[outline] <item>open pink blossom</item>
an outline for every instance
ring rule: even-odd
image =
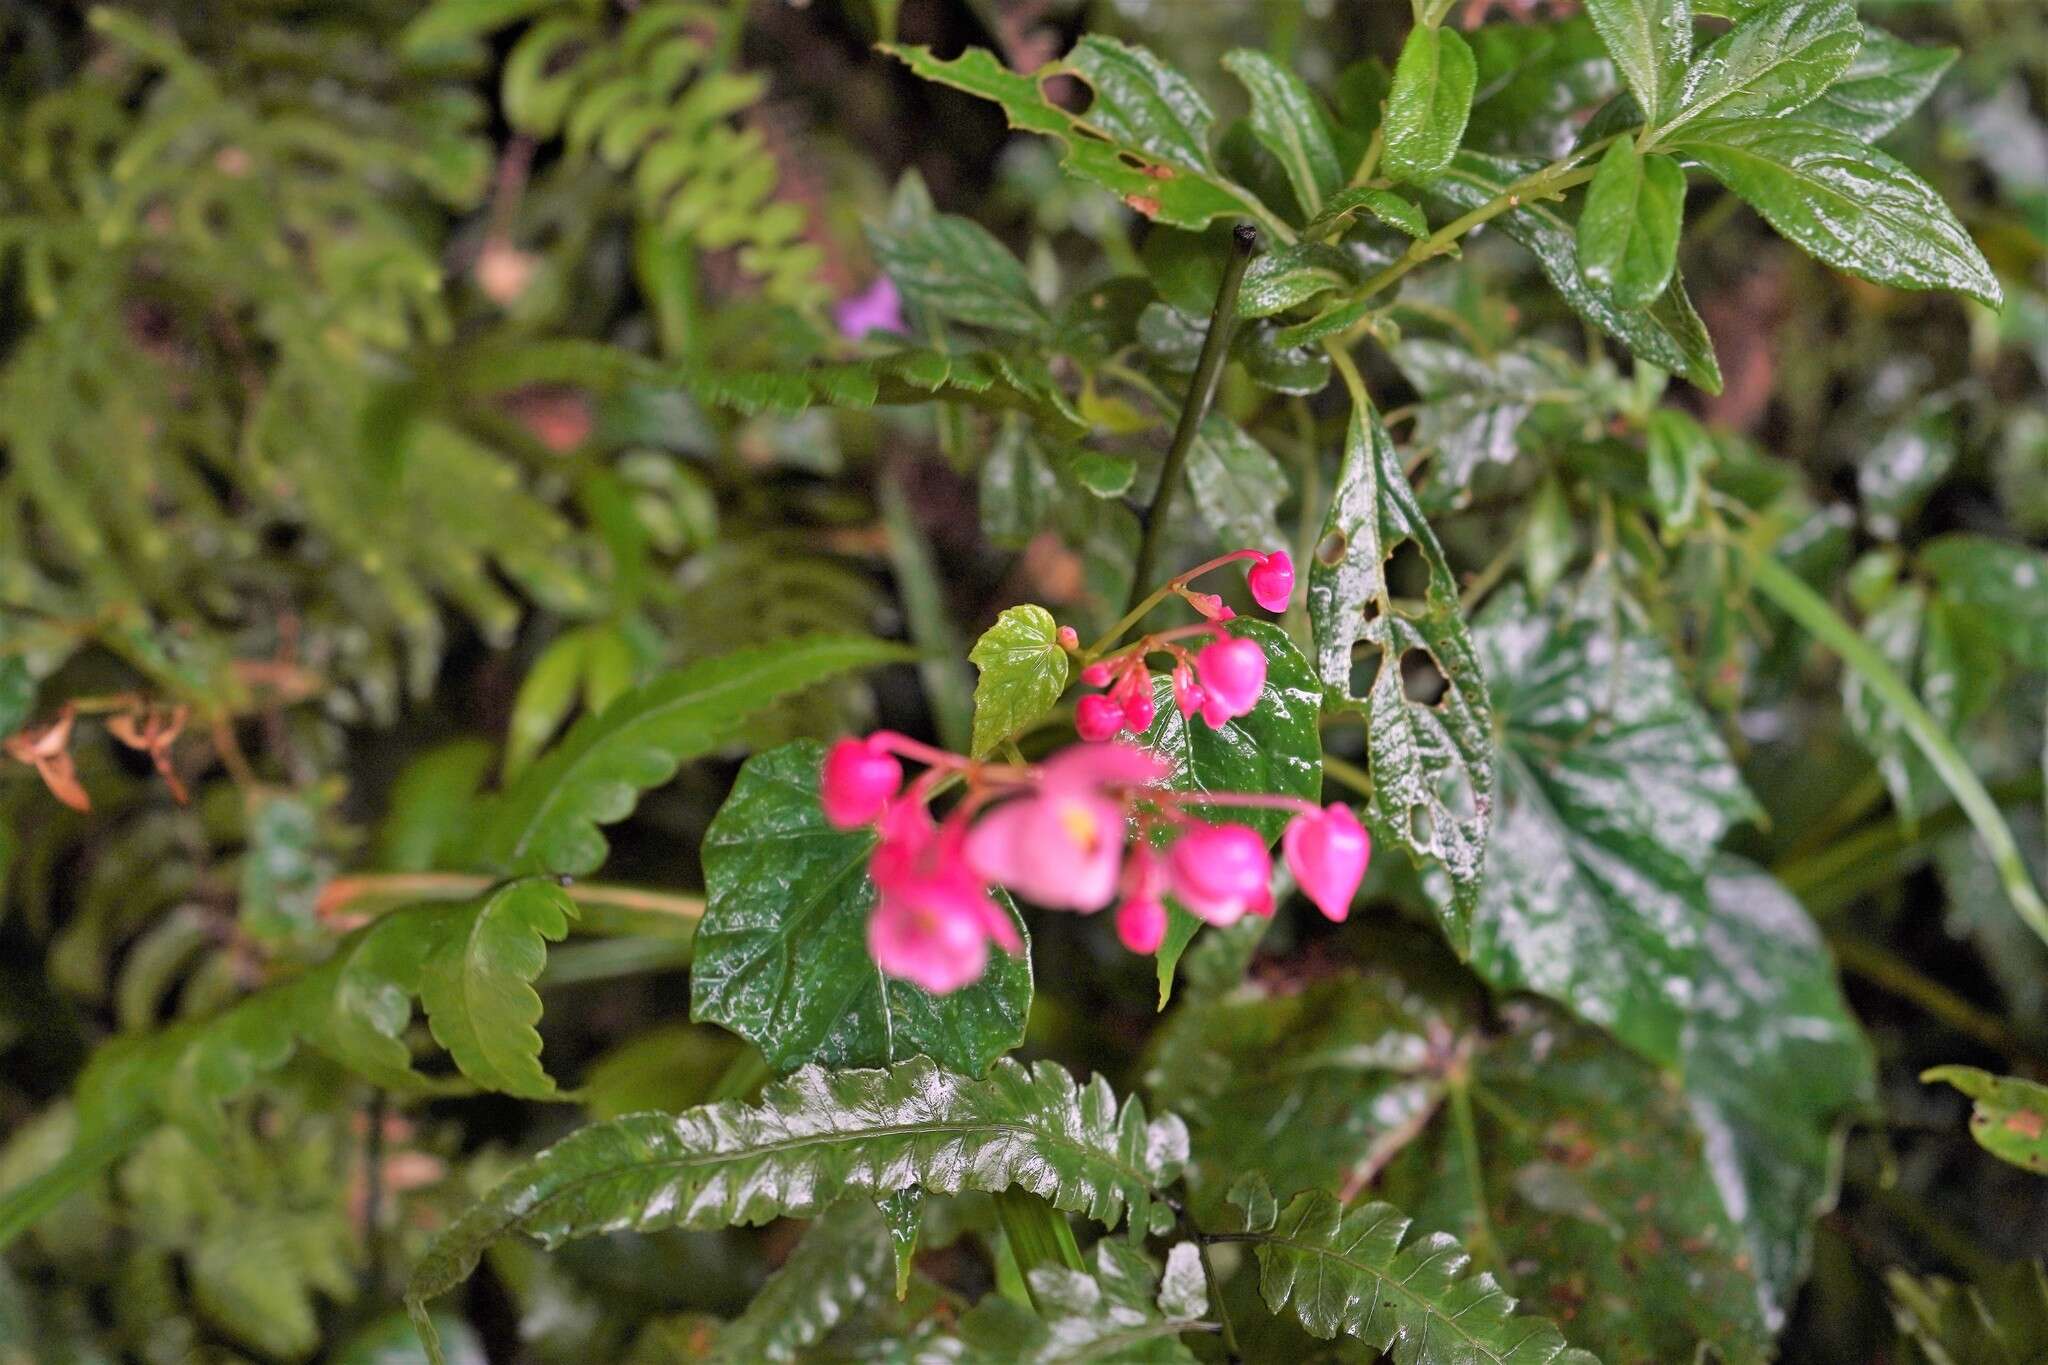
[[[844,738],[834,744],[827,754],[820,777],[820,802],[828,822],[839,829],[851,829],[875,820],[902,785],[903,773],[899,761],[871,737],[866,739]]]
[[[977,893],[969,883],[919,880],[893,892],[884,890],[867,924],[867,941],[871,956],[885,973],[914,983],[936,994],[946,994],[978,979],[986,968],[989,938],[984,917],[974,897],[986,903],[986,893]]]
[[[1121,876],[1127,836],[1126,803],[1104,790],[1158,781],[1164,766],[1144,751],[1126,743],[1068,749],[1043,765],[1037,790],[1003,803],[981,818],[967,835],[964,857],[975,874],[1041,905],[1090,912],[1103,908],[1114,896]]]
[[[902,333],[907,331],[902,312],[901,299],[894,282],[887,275],[881,275],[865,290],[840,300],[833,308],[834,322],[841,334],[851,340],[859,340],[875,332]]]
[[[1258,556],[1247,574],[1248,588],[1255,602],[1263,609],[1276,613],[1285,611],[1291,599],[1295,581],[1294,567],[1286,551],[1282,550]]]
[[[1247,638],[1226,636],[1209,642],[1195,657],[1195,668],[1205,695],[1203,716],[1213,728],[1230,718],[1248,713],[1256,707],[1266,680],[1267,661],[1263,650],[1256,641]]]
[[[1248,826],[1234,825],[1196,825],[1175,842],[1167,858],[1172,888],[1185,908],[1212,925],[1228,926],[1247,913],[1270,913],[1271,860],[1264,839]]]
[[[1297,814],[1288,824],[1281,840],[1285,861],[1304,893],[1332,921],[1341,922],[1347,917],[1351,901],[1363,879],[1370,856],[1370,838],[1348,806],[1334,802],[1321,812]]]

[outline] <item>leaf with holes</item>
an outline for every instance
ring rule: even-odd
[[[1004,610],[968,654],[980,673],[974,695],[972,754],[979,759],[1037,722],[1054,708],[1068,681],[1069,657],[1057,641],[1058,624],[1045,608],[1028,604]]]
[[[920,76],[1001,105],[1011,127],[1053,138],[1062,147],[1061,166],[1070,174],[1106,188],[1148,219],[1175,226],[1199,229],[1218,217],[1246,214],[1268,225],[1278,220],[1252,192],[1223,175],[1209,148],[1215,116],[1192,83],[1148,50],[1090,33],[1065,57],[1028,74],[1014,73],[986,49],[972,48],[953,60],[940,60],[926,47],[884,44],[883,48]],[[1073,75],[1089,87],[1094,100],[1082,114],[1069,113],[1046,96],[1045,83],[1059,75]]]
[[[2048,1086],[2010,1076],[1999,1076],[1972,1066],[1946,1065],[1925,1070],[1919,1078],[1925,1083],[1947,1083],[1973,1100],[1970,1134],[1983,1149],[2011,1164],[2039,1174],[2048,1174]]]
[[[1474,640],[1502,727],[1500,797],[1472,945],[1472,966],[1499,988],[1544,993],[1658,1062],[1674,1063],[1706,949],[1702,935],[1711,913],[1704,877],[1716,845],[1733,824],[1758,812],[1725,746],[1657,641],[1627,618],[1630,603],[1590,592],[1569,615],[1537,609],[1520,590],[1498,593],[1474,627]]]
[[[1330,706],[1360,710],[1366,716],[1375,834],[1394,839],[1416,860],[1439,866],[1451,881],[1451,897],[1438,908],[1445,933],[1462,954],[1469,940],[1492,816],[1494,768],[1491,704],[1461,611],[1456,580],[1403,472],[1399,454],[1376,412],[1354,407],[1336,491],[1309,574],[1308,597],[1317,667]],[[1420,604],[1398,604],[1387,583],[1386,566],[1404,541],[1419,550],[1428,577]],[[1444,686],[1441,696],[1427,703],[1409,698],[1403,677],[1411,659],[1428,662]],[[1360,643],[1375,651],[1370,661],[1355,657]]]
[[[994,948],[981,979],[943,997],[880,973],[868,951],[865,928],[877,894],[866,867],[877,837],[872,829],[838,830],[826,823],[816,795],[825,749],[815,741],[797,741],[749,758],[732,792],[706,831],[702,852],[708,907],[696,933],[691,985],[691,1019],[719,1024],[754,1042],[777,1072],[815,1061],[834,1066],[871,1066],[897,1062],[923,1052],[955,1070],[977,1073],[1021,1042],[1032,990],[1029,950],[1015,957]],[[1022,921],[1000,891],[996,893],[1023,933]]]

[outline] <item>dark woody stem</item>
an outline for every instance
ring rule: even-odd
[[[1129,604],[1134,607],[1142,600],[1152,579],[1159,545],[1173,499],[1183,479],[1187,458],[1196,434],[1217,390],[1234,325],[1238,296],[1245,271],[1258,248],[1257,230],[1251,224],[1240,224],[1233,230],[1231,248],[1186,400],[1166,456],[1152,504],[1146,515],[1141,542],[1134,566]]]

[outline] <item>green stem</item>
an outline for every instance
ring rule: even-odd
[[[155,1126],[153,1122],[139,1119],[111,1129],[91,1141],[71,1148],[56,1164],[0,1195],[0,1248],[5,1248],[43,1217],[108,1170],[139,1143]]]
[[[1871,690],[1894,714],[1953,795],[1982,840],[2015,911],[2044,942],[2048,942],[2048,905],[2044,905],[2011,833],[1997,805],[1949,737],[1884,658],[1818,594],[1768,552],[1749,541],[1740,542],[1757,588],[1865,679]]]
[[[1482,1175],[1481,1157],[1470,1096],[1471,1078],[1462,1071],[1447,1078],[1449,1098],[1454,1127],[1466,1167],[1474,1211],[1474,1231],[1467,1244],[1476,1267],[1493,1269],[1498,1277],[1503,1271],[1496,1250],[1497,1245],[1491,1227]]]
[[[1244,274],[1258,247],[1257,228],[1241,223],[1233,230],[1231,247],[1187,397],[1169,447],[1145,525],[1133,572],[1130,602],[1135,608],[1153,579],[1156,557],[1171,503],[1184,475],[1185,465],[1196,434],[1218,388],[1236,316],[1237,302]]]
[[[1030,1278],[1031,1270],[1048,1265],[1086,1273],[1086,1267],[1068,1221],[1041,1197],[1014,1185],[994,1196],[998,1216],[1022,1279],[1035,1307],[1040,1308]]]
[[[1325,753],[1323,760],[1325,778],[1333,778],[1362,796],[1371,797],[1373,790],[1372,779],[1366,771],[1344,759]]]

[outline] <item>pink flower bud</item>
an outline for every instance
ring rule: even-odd
[[[1123,700],[1122,709],[1124,725],[1135,734],[1143,735],[1150,727],[1155,715],[1155,702],[1151,690],[1147,687],[1133,692]]]
[[[1208,699],[1220,707],[1226,719],[1250,712],[1257,704],[1265,682],[1267,666],[1265,654],[1255,640],[1226,636],[1213,641],[1196,654],[1195,667]],[[1205,720],[1210,717],[1205,707]]]
[[[1220,597],[1214,594],[1187,591],[1184,595],[1189,604],[1204,617],[1212,620],[1223,619],[1223,613],[1229,611]]]
[[[1125,947],[1135,953],[1154,954],[1163,943],[1168,923],[1168,914],[1163,904],[1157,900],[1134,896],[1119,904],[1115,916],[1117,935]]]
[[[1286,610],[1292,595],[1295,579],[1291,558],[1286,551],[1281,550],[1259,557],[1248,572],[1247,583],[1252,596],[1259,606],[1268,611],[1278,613]]]
[[[1176,707],[1184,719],[1201,709],[1206,699],[1204,691],[1200,686],[1194,683],[1191,668],[1183,664],[1174,668],[1171,675],[1172,689]]]
[[[1370,838],[1348,806],[1334,802],[1321,812],[1296,815],[1289,823],[1282,837],[1283,858],[1303,891],[1328,919],[1340,923],[1347,917],[1351,902],[1364,876],[1371,852]]]
[[[1100,688],[1111,682],[1112,672],[1108,664],[1099,662],[1087,665],[1080,672],[1079,678],[1083,685]]]
[[[1066,651],[1071,652],[1078,650],[1080,645],[1078,634],[1074,627],[1067,625],[1059,626],[1056,636],[1056,640],[1060,648]]]
[[[842,738],[829,750],[822,769],[820,781],[820,802],[829,824],[841,829],[850,829],[873,821],[901,787],[904,775],[899,761],[871,738],[864,739]]]
[[[1076,730],[1082,739],[1091,742],[1103,742],[1113,737],[1124,724],[1124,712],[1111,697],[1099,693],[1082,696],[1077,703],[1075,720]]]
[[[1175,843],[1168,857],[1172,888],[1185,908],[1209,923],[1224,926],[1233,923],[1248,911],[1259,912],[1270,903],[1271,860],[1262,836],[1244,825],[1195,825]]]

